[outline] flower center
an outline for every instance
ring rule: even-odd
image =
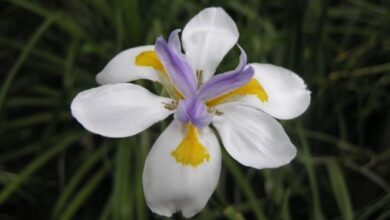
[[[190,123],[199,128],[201,128],[209,125],[216,111],[214,107],[219,104],[233,100],[239,96],[250,95],[254,95],[263,102],[268,102],[268,96],[258,81],[253,79],[254,73],[253,67],[248,65],[245,51],[240,47],[241,52],[239,62],[235,69],[224,73],[218,74],[209,79],[203,83],[203,71],[199,69],[194,70],[182,52],[179,36],[179,30],[174,30],[170,35],[168,41],[161,37],[157,38],[155,45],[155,51],[147,51],[143,52],[136,57],[136,65],[152,67],[161,73],[161,81],[171,97],[175,99],[175,103],[171,105],[164,105],[168,109],[173,109],[177,106],[177,110],[174,117],[185,124]]]
[[[201,128],[209,125],[212,119],[214,114],[208,112],[208,108],[207,108],[206,104],[197,97],[192,97],[194,98],[187,98],[179,102],[177,110],[175,114],[175,118],[180,121],[184,123],[190,123],[196,126],[197,127]]]

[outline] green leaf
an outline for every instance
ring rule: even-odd
[[[346,182],[345,183],[344,175],[341,169],[339,164],[336,160],[332,159],[327,162],[327,166],[328,172],[332,187],[333,193],[340,211],[344,220],[353,220],[354,218],[353,210]]]
[[[133,139],[131,138],[120,140],[117,148],[115,160],[114,182],[113,203],[113,220],[121,220],[132,219],[133,211],[132,207],[134,206],[132,199],[132,193],[133,191],[131,178],[130,174],[131,174],[132,148]]]

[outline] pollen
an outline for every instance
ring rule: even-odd
[[[232,91],[215,98],[207,101],[206,105],[210,107],[223,103],[230,101],[238,97],[238,96],[251,95],[255,95],[260,101],[265,103],[268,102],[268,95],[258,80],[254,79],[250,80],[247,84]]]
[[[170,154],[175,158],[176,162],[189,166],[196,167],[206,161],[210,161],[210,156],[206,148],[202,144],[199,139],[198,132],[197,128],[193,125],[190,122],[187,126],[187,133],[185,137],[182,141],[174,151]]]
[[[137,56],[135,60],[135,64],[139,66],[146,66],[151,67],[157,70],[158,71],[164,71],[164,70],[163,66],[158,57],[155,51],[146,51],[142,52],[138,55]]]

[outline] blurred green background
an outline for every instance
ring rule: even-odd
[[[290,164],[278,169],[254,170],[242,166],[224,153],[223,170],[218,188],[206,207],[195,219],[359,219],[390,219],[390,0],[350,0],[346,1],[308,0],[245,0],[197,0],[110,0],[1,0],[0,5],[0,193],[0,220],[49,219],[122,220],[164,219],[152,214],[146,206],[142,190],[141,174],[147,152],[168,121],[157,125],[137,136],[118,140],[92,135],[71,117],[69,106],[72,99],[80,91],[97,86],[94,77],[116,53],[127,48],[152,43],[162,33],[165,37],[173,29],[183,27],[190,18],[203,8],[210,6],[222,6],[235,19],[241,35],[238,43],[247,51],[250,62],[268,62],[292,69],[305,79],[312,93],[312,102],[307,112],[297,119],[281,122],[298,149],[298,157]],[[235,49],[223,62],[222,69],[236,66]],[[160,88],[146,81],[139,82],[158,94]],[[182,219],[179,214],[173,219]]]

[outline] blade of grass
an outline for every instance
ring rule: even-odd
[[[3,164],[18,158],[31,154],[35,152],[39,149],[39,144],[36,143],[21,147],[16,147],[14,151],[4,153],[1,155],[0,156],[0,164]]]
[[[139,148],[133,148],[135,154],[137,159],[136,163],[135,172],[136,173],[135,177],[136,181],[135,190],[135,197],[136,215],[136,219],[141,220],[146,220],[146,209],[144,195],[143,191],[142,178],[143,169],[147,153],[151,145],[151,136],[149,131],[144,131],[140,136],[140,144]]]
[[[390,202],[390,193],[387,193],[383,195],[373,203],[368,205],[357,217],[358,220],[363,220],[370,219],[370,217],[380,210],[383,210],[385,206],[389,204]]]
[[[345,165],[352,170],[359,173],[360,174],[369,179],[374,183],[381,187],[385,192],[390,193],[390,187],[389,183],[379,175],[372,171],[368,168],[364,166],[360,166],[349,160],[345,160],[347,161],[344,161]]]
[[[26,166],[14,180],[5,186],[5,187],[0,193],[0,206],[27,180],[30,176],[54,157],[62,151],[78,140],[79,140],[83,133],[72,133],[67,135],[61,139],[57,141],[58,143],[50,148],[39,156]]]
[[[390,217],[390,211],[388,208],[385,212],[384,210],[384,213],[379,216],[378,219],[379,220],[388,220]]]
[[[368,1],[360,0],[348,0],[351,4],[358,5],[356,6],[362,7],[363,10],[367,11],[371,11],[373,15],[377,14],[383,16],[387,19],[389,19],[390,18],[390,14],[389,9],[380,5],[377,5],[373,3],[369,3]]]
[[[115,48],[116,52],[117,52],[121,51],[123,47],[124,35],[124,27],[123,14],[122,9],[120,3],[122,1],[114,1],[116,2],[116,6],[114,15],[115,21],[116,39],[116,43]]]
[[[15,77],[21,67],[26,60],[33,48],[41,37],[47,31],[50,26],[58,17],[58,16],[54,15],[56,16],[51,16],[46,19],[38,28],[29,40],[28,42],[21,53],[19,57],[8,73],[6,78],[4,82],[1,87],[0,94],[0,115],[4,107],[4,104],[5,98],[10,87]]]
[[[75,39],[73,40],[72,40],[68,48],[68,54],[67,56],[65,68],[63,76],[63,86],[65,89],[68,94],[74,83],[75,79],[74,67],[75,63],[76,55],[78,48],[78,41],[79,40]]]
[[[298,135],[303,149],[301,152],[302,159],[305,166],[308,174],[310,187],[311,189],[311,193],[313,205],[314,219],[320,220],[324,219],[323,212],[321,208],[321,205],[319,191],[318,187],[317,178],[315,174],[315,168],[311,158],[310,147],[303,130],[301,125],[298,121],[297,123]]]
[[[16,108],[31,107],[52,107],[57,105],[59,101],[51,98],[33,97],[13,97],[7,100],[7,108],[13,108],[18,109]]]
[[[354,71],[336,71],[329,74],[329,78],[332,80],[338,80],[342,78],[360,77],[364,76],[368,76],[376,74],[387,74],[390,70],[390,63],[385,63],[379,65],[371,66],[353,70]]]
[[[289,202],[290,197],[291,193],[291,190],[289,189],[288,188],[285,192],[283,202],[281,211],[280,215],[281,219],[286,220],[290,220],[291,218]]]
[[[139,6],[138,5],[139,1],[137,0],[129,0],[127,1],[121,1],[121,10],[123,10],[123,16],[124,22],[126,25],[126,27],[129,27],[129,33],[125,33],[129,36],[131,36],[131,43],[135,44],[138,43],[141,38],[141,37],[143,30],[141,27],[141,22]]]
[[[252,189],[249,182],[245,179],[245,175],[241,172],[239,168],[235,163],[225,151],[223,151],[223,161],[227,168],[235,178],[239,186],[243,192],[245,196],[249,201],[253,212],[256,217],[256,219],[261,220],[265,220],[266,218],[263,212],[263,207],[257,201],[255,194]]]
[[[61,216],[60,220],[71,220],[73,217],[81,207],[94,191],[98,185],[102,182],[108,173],[109,169],[107,167],[103,166],[100,170],[96,172],[93,176],[80,190],[72,201],[70,202],[68,207]]]
[[[26,188],[42,187],[47,188],[55,188],[56,186],[56,182],[45,179],[38,177],[30,177],[24,181],[25,186],[26,184]],[[0,170],[0,183],[4,185],[5,185],[17,178],[19,174],[18,173],[14,173],[2,170]],[[18,191],[14,193],[28,200],[30,200],[31,196],[27,194],[25,189],[21,189]]]
[[[25,9],[31,12],[41,16],[47,18],[47,19],[53,17],[54,15],[60,17],[55,22],[59,27],[71,34],[77,37],[79,37],[85,39],[90,39],[87,33],[83,27],[79,26],[79,24],[74,21],[71,17],[61,12],[61,10],[57,10],[49,9],[46,8],[37,3],[31,2],[33,1],[17,0],[5,0],[8,1],[8,2]]]
[[[97,12],[98,10],[99,15],[103,16],[109,21],[111,25],[115,25],[113,24],[115,23],[112,15],[112,4],[111,4],[105,0],[86,0],[91,3],[92,7],[94,7]]]
[[[373,153],[363,147],[359,145],[353,144],[347,141],[348,140],[343,140],[337,137],[321,132],[311,130],[307,129],[301,128],[302,133],[299,133],[300,131],[287,126],[286,125],[286,129],[291,133],[303,135],[304,137],[308,139],[312,139],[327,143],[329,143],[331,147],[337,147],[344,151],[349,151],[355,153],[367,155],[372,155]]]
[[[11,130],[12,129],[18,129],[24,127],[30,127],[35,125],[47,123],[47,122],[55,120],[67,120],[71,118],[70,113],[67,111],[57,114],[54,113],[56,112],[45,112],[34,115],[32,115],[24,117],[20,117],[14,120],[10,120],[7,124],[7,129]]]
[[[39,59],[44,61],[45,67],[49,64],[56,67],[55,70],[67,68],[66,67],[67,64],[62,57],[57,54],[47,51],[41,48],[33,48],[30,55],[35,58],[39,58]],[[25,46],[23,42],[20,42],[13,39],[6,38],[2,36],[0,36],[0,45],[9,48],[17,50],[23,50]],[[77,66],[74,70],[75,74],[80,75],[84,77],[89,77],[93,78],[95,77],[91,76],[89,72]],[[51,73],[61,76],[61,71],[52,71]]]
[[[76,191],[78,185],[79,185],[83,178],[85,178],[88,173],[103,157],[107,152],[110,148],[111,145],[103,145],[91,155],[78,167],[70,180],[63,191],[62,192],[55,205],[54,206],[52,213],[52,219],[58,219],[60,213],[62,208],[66,205],[66,203],[74,192]]]
[[[265,186],[267,197],[267,199],[271,200],[276,204],[281,204],[283,200],[284,190],[281,185],[280,178],[278,171],[267,170],[263,170],[261,173],[263,174],[265,181]]]
[[[117,147],[117,151],[115,161],[114,187],[113,198],[113,220],[119,220],[132,219],[133,210],[132,209],[133,205],[131,199],[131,185],[132,185],[130,176],[131,170],[130,168],[132,151],[131,146],[132,148],[133,139],[132,138],[126,139],[120,141]]]
[[[227,207],[223,212],[225,217],[230,220],[245,220],[244,216],[233,207],[231,206]]]
[[[354,219],[353,209],[352,206],[348,190],[347,185],[344,178],[344,174],[343,174],[339,164],[334,159],[327,161],[327,167],[332,187],[333,192],[338,206],[344,220],[350,220]]]
[[[99,218],[99,220],[109,220],[112,213],[112,205],[113,207],[112,199],[113,201],[113,196],[111,195],[107,200],[102,212]]]

